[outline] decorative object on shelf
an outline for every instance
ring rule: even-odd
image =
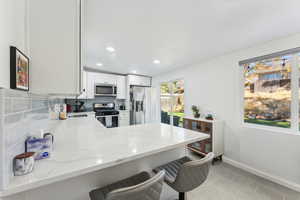
[[[33,152],[27,152],[16,156],[13,161],[13,171],[15,176],[20,176],[28,174],[32,172],[33,170],[35,161],[34,156],[35,153]]]
[[[209,120],[213,120],[214,119],[212,114],[207,114],[205,118],[205,119]]]
[[[200,112],[198,107],[194,105],[192,107],[193,114],[195,118],[200,118]]]
[[[25,145],[26,152],[34,152],[34,158],[35,160],[39,160],[44,159],[50,157],[52,149],[53,143],[53,137],[45,134],[43,138],[30,137],[26,140]]]
[[[12,89],[16,89],[25,91],[29,91],[29,58],[23,53],[18,49],[15,47],[11,46],[10,49],[10,88]]]

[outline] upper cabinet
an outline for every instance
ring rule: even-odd
[[[117,83],[117,76],[115,75],[104,73],[94,73],[94,76],[95,84],[109,84],[116,85]]]
[[[78,99],[87,99],[88,97],[88,72],[84,71],[82,73],[82,78],[81,76],[82,82],[82,88],[81,86],[82,91],[80,95],[81,96],[77,96]]]
[[[117,99],[126,99],[126,77],[121,75],[110,74],[106,73],[92,73],[94,74],[93,77],[94,84],[109,84],[116,85],[117,87]]]
[[[53,0],[49,1],[31,0],[28,3],[29,10],[28,15],[30,59],[30,90],[37,93],[58,94],[66,95],[67,94],[80,94],[82,91],[81,86],[83,86],[80,48],[81,24],[80,14],[81,12],[81,4],[80,0]]]
[[[29,56],[27,40],[26,34],[27,30],[26,23],[26,0],[0,0],[0,22],[1,26],[0,31],[0,88],[10,88],[10,52],[9,47],[12,46],[16,47],[24,53]]]
[[[117,76],[117,99],[126,99],[127,95],[126,90],[127,86],[126,88],[126,77],[124,76],[119,76],[121,75]]]
[[[118,75],[103,73],[91,72],[87,71],[83,71],[82,81],[83,79],[82,91],[83,91],[79,97],[78,95],[78,99],[91,99],[95,98],[95,84],[109,84],[116,85],[117,87],[117,99],[126,99],[127,95],[126,90],[126,76]]]
[[[128,75],[128,83],[129,85],[144,86],[149,86],[150,88],[151,84],[151,77],[144,76],[134,75]]]

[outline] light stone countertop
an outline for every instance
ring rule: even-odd
[[[54,133],[54,151],[50,158],[42,160],[36,162],[34,171],[30,174],[24,176],[14,177],[8,187],[0,192],[0,197],[12,195],[21,192],[40,187],[46,185],[106,168],[154,154],[184,146],[189,143],[209,138],[208,134],[204,134],[185,129],[162,124],[148,124],[108,129],[103,126],[92,114],[85,118],[72,118],[63,121],[59,121]]]

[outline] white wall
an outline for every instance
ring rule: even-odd
[[[26,36],[27,38],[25,22],[26,20],[25,14],[26,16],[26,0],[0,0],[0,87],[9,88],[9,83],[10,63],[9,46],[15,46],[25,53],[29,52],[27,49]]]
[[[10,88],[10,53],[9,48],[11,45],[17,47],[21,50],[26,53],[28,52],[26,40],[27,35],[26,32],[26,0],[0,0],[0,87],[6,88]],[[3,163],[1,163],[0,168],[0,188],[4,187],[3,186],[3,179],[2,175],[4,174],[3,170]],[[3,130],[1,124],[4,119],[0,117],[0,142],[2,145],[3,134]],[[0,160],[4,159],[3,158],[3,144],[0,150]],[[1,109],[0,107],[0,115],[4,112],[4,107]]]
[[[240,102],[241,94],[240,90],[241,85],[238,61],[245,59],[263,55],[300,46],[300,34],[291,36],[257,46],[235,52],[206,61],[192,66],[188,66],[160,76],[154,77],[153,82],[157,89],[160,82],[179,78],[184,78],[185,82],[185,108],[187,116],[191,114],[191,104],[199,105],[202,109],[214,111],[218,118],[225,121],[225,156],[233,160],[249,166],[255,169],[271,175],[296,184],[300,184],[300,135],[295,135],[284,133],[251,128],[247,128],[241,125],[240,112]]]

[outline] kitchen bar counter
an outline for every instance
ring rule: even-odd
[[[18,177],[14,177],[8,187],[0,193],[0,197],[4,197],[43,186],[106,168],[114,166],[147,156],[174,149],[196,141],[207,139],[208,135],[181,128],[171,126],[163,124],[147,124],[134,126],[122,127],[110,129],[105,128],[102,124],[93,117],[91,116],[85,118],[74,118],[63,121],[59,121],[54,136],[54,150],[51,158],[36,162],[34,171],[30,174]]]

